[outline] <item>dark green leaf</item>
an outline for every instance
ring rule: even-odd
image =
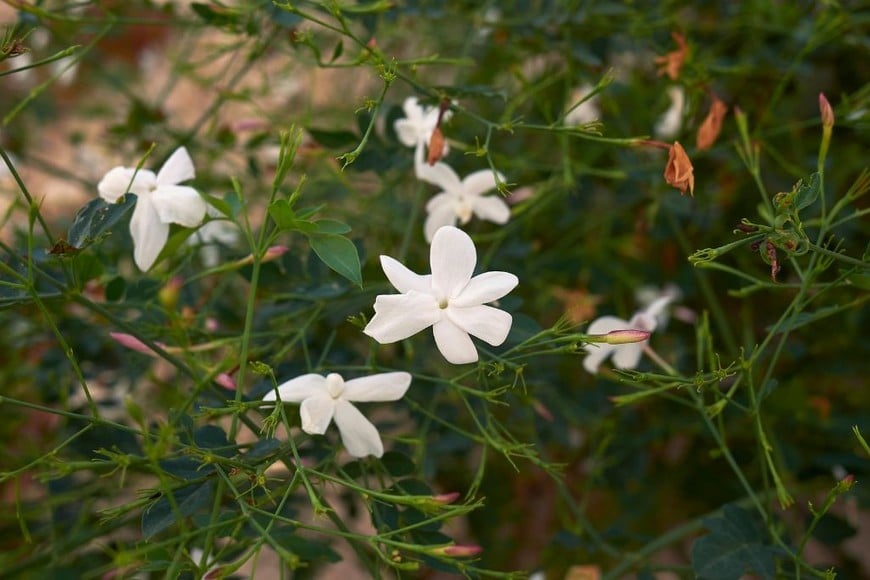
[[[360,139],[360,137],[349,131],[336,131],[313,129],[308,129],[308,132],[314,140],[325,147],[332,149],[342,149],[356,146]]]
[[[232,28],[238,26],[239,22],[239,15],[230,11],[230,9],[222,7],[215,9],[204,3],[192,3],[191,8],[200,18],[210,25],[218,27],[228,27]]]
[[[216,425],[205,425],[198,428],[194,433],[194,441],[199,447],[212,450],[216,454],[226,457],[231,457],[235,452],[228,440],[225,431]]]
[[[67,236],[67,242],[72,246],[79,249],[85,248],[104,234],[124,216],[136,203],[136,194],[126,193],[118,203],[110,204],[100,198],[94,199],[77,211]]]
[[[268,213],[279,229],[288,229],[293,227],[293,225],[297,220],[296,214],[288,200],[281,199],[272,202],[268,207]]]
[[[336,61],[343,53],[343,43],[340,39],[334,49],[331,58],[330,62]]]
[[[311,234],[308,239],[313,250],[323,263],[358,286],[362,289],[361,267],[358,253],[355,245],[348,239],[342,236],[329,234]]]
[[[289,526],[285,526],[274,530],[271,535],[281,547],[294,554],[304,561],[319,561],[336,562],[341,560],[340,555],[335,552],[330,546],[325,543],[316,541],[300,536],[295,528]]]
[[[203,484],[186,486],[171,493],[178,510],[174,510],[167,497],[163,495],[144,512],[142,518],[142,532],[145,539],[149,539],[174,524],[180,518],[188,517],[203,509],[207,509],[212,505],[215,485],[212,479]]]
[[[119,276],[115,276],[106,284],[105,289],[106,300],[112,302],[120,301],[124,296],[126,289],[126,283],[123,277]]]
[[[385,468],[392,477],[402,477],[413,473],[415,469],[415,465],[411,459],[404,454],[394,451],[389,451],[382,456],[381,460]]]
[[[777,569],[776,560],[781,551],[767,543],[764,527],[752,513],[733,505],[725,505],[722,516],[705,519],[704,522],[711,533],[696,540],[692,549],[692,567],[699,578],[706,580],[737,580],[751,571],[761,578],[775,578]]]

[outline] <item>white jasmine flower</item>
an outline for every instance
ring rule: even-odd
[[[202,263],[208,268],[212,268],[218,265],[220,261],[220,246],[230,247],[235,245],[240,240],[240,233],[238,227],[233,222],[223,219],[214,219],[199,227],[187,240],[188,245],[198,246]]]
[[[474,214],[481,219],[500,224],[506,223],[510,217],[510,210],[507,204],[499,195],[483,196],[482,194],[495,188],[497,183],[496,178],[500,181],[504,181],[504,176],[489,169],[475,172],[461,180],[456,172],[444,162],[438,162],[430,166],[415,155],[416,174],[419,179],[441,187],[443,191],[435,195],[425,206],[428,214],[424,227],[426,241],[431,242],[436,232],[443,226],[453,226],[458,222],[463,225],[467,224]]]
[[[394,127],[400,142],[406,146],[413,147],[427,146],[438,123],[439,107],[424,107],[418,104],[418,98],[413,96],[408,98],[403,102],[403,107],[406,117],[395,121]],[[447,121],[451,112],[446,110],[441,121]]]
[[[649,307],[659,299],[665,297],[670,297],[672,302],[679,301],[682,297],[682,291],[679,287],[672,283],[668,283],[662,288],[652,285],[645,285],[640,287],[635,290],[635,299],[640,306],[645,309]],[[662,329],[666,327],[670,317],[670,310],[667,308],[661,308],[656,316],[657,328]]]
[[[683,88],[675,85],[668,88],[668,93],[671,103],[669,108],[660,118],[656,124],[654,130],[656,136],[660,139],[667,141],[673,140],[679,133],[682,127],[683,117],[683,113],[685,106],[685,92]]]
[[[280,398],[281,403],[300,403],[301,428],[308,434],[323,434],[333,419],[338,427],[343,444],[349,453],[357,458],[371,455],[382,457],[384,450],[380,435],[372,423],[351,403],[358,402],[393,401],[403,397],[410,385],[411,375],[406,372],[389,372],[345,381],[339,374],[331,373],[325,377],[318,374],[306,374],[286,382],[264,396],[263,401],[273,402]]]
[[[600,108],[598,102],[598,95],[594,95],[581,103],[570,111],[565,117],[564,122],[566,126],[571,126],[584,125],[596,121],[600,118],[601,114]],[[569,102],[572,106],[577,103],[594,90],[594,86],[589,84],[585,84],[573,91]]]
[[[512,324],[511,314],[485,304],[505,296],[519,283],[516,276],[506,272],[488,272],[472,277],[476,262],[476,249],[470,237],[460,229],[446,225],[436,232],[431,243],[430,254],[431,275],[418,275],[394,259],[387,256],[380,257],[382,267],[388,279],[401,294],[377,296],[374,306],[375,315],[363,331],[381,344],[393,343],[407,338],[431,326],[437,347],[447,361],[456,364],[470,363],[478,360],[478,353],[469,335],[474,336],[494,346],[504,343]]]
[[[591,323],[587,330],[587,334],[606,334],[612,331],[622,329],[635,329],[653,332],[658,326],[657,318],[665,307],[673,300],[673,296],[663,296],[652,303],[646,309],[639,311],[628,321],[623,320],[614,316],[602,316]],[[643,347],[646,341],[636,343],[618,344],[597,343],[584,347],[588,353],[583,362],[583,366],[588,372],[595,374],[603,361],[612,354],[614,366],[620,369],[633,369],[637,367],[643,351]]]
[[[156,175],[152,171],[127,167],[115,167],[108,172],[98,184],[99,195],[108,202],[114,203],[127,192],[137,194],[137,200],[130,222],[130,230],[134,245],[134,261],[141,270],[146,271],[151,267],[168,239],[169,224],[174,223],[187,227],[196,227],[204,220],[208,205],[194,188],[176,184],[194,178],[195,172],[192,161],[186,149],[180,146],[170,157]]]

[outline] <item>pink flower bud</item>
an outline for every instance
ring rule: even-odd
[[[819,104],[822,122],[823,127],[829,129],[833,127],[835,122],[835,118],[833,110],[829,102],[823,93],[819,93]]]
[[[277,259],[287,252],[290,249],[286,246],[282,245],[268,247],[265,253],[261,262],[265,263]]]
[[[636,329],[624,329],[622,330],[615,330],[607,333],[605,342],[612,345],[627,344],[641,342],[649,339],[651,333],[648,331]]]
[[[215,382],[224,388],[228,390],[235,391],[237,387],[235,380],[227,373],[221,373],[214,378]]]
[[[462,495],[458,492],[452,492],[450,493],[435,495],[432,499],[436,502],[440,504],[451,504]]]
[[[483,548],[477,545],[448,545],[430,549],[429,553],[433,555],[440,555],[452,557],[472,557],[480,554],[483,550]]]
[[[125,347],[143,354],[154,356],[154,351],[140,340],[132,335],[124,333],[110,332],[109,335],[118,343]],[[156,341],[156,344],[162,348],[166,348],[164,344]]]

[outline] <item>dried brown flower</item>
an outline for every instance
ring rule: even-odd
[[[654,62],[660,67],[658,73],[660,76],[666,74],[670,79],[675,80],[679,79],[680,72],[683,65],[688,54],[688,47],[684,35],[677,32],[673,32],[672,37],[678,46],[675,50],[670,52],[663,56],[656,57]]]
[[[714,94],[712,94],[712,102],[708,113],[698,130],[696,143],[697,149],[701,151],[709,149],[715,142],[721,130],[723,121],[728,109],[727,105]]]
[[[687,189],[692,196],[693,194],[694,183],[693,166],[685,150],[679,142],[675,142],[669,149],[669,155],[667,164],[664,173],[664,178],[668,184],[680,190],[684,195]]]
[[[434,166],[443,156],[444,150],[445,139],[440,127],[436,127],[433,131],[428,146],[428,154],[427,161],[430,166]]]

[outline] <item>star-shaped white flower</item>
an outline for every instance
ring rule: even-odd
[[[117,166],[108,172],[98,184],[99,195],[109,203],[114,203],[127,192],[136,194],[137,200],[130,222],[130,230],[134,245],[134,261],[141,270],[146,271],[151,267],[168,239],[169,224],[174,223],[187,227],[195,227],[203,221],[208,205],[194,188],[177,185],[196,176],[192,161],[185,147],[180,147],[170,157],[156,175],[149,170]]]
[[[406,117],[395,121],[394,126],[397,136],[401,143],[408,147],[418,147],[427,146],[438,123],[439,107],[424,107],[419,105],[417,97],[407,97],[402,106]],[[452,113],[448,110],[442,115],[442,122],[447,121]],[[447,146],[445,142],[444,155],[447,151]]]
[[[217,266],[220,260],[220,247],[233,247],[239,242],[241,235],[239,228],[235,223],[226,219],[221,219],[222,215],[209,205],[207,213],[210,217],[215,218],[200,226],[187,240],[188,245],[199,246],[200,259],[208,269]]]
[[[643,330],[653,332],[658,325],[657,319],[663,310],[673,300],[673,296],[663,296],[652,303],[645,309],[635,313],[631,320],[627,321],[614,316],[603,316],[593,321],[587,329],[587,334],[594,335],[606,334],[614,330],[629,329]],[[642,355],[644,345],[648,340],[636,343],[622,344],[615,344],[597,343],[584,347],[588,353],[583,362],[583,366],[588,372],[595,374],[603,361],[612,354],[614,366],[620,369],[636,369]]]
[[[301,428],[308,434],[323,434],[334,419],[339,430],[343,444],[349,453],[357,458],[372,455],[380,458],[384,452],[382,440],[375,427],[351,402],[395,401],[402,398],[410,386],[412,376],[406,372],[389,372],[345,381],[338,373],[331,373],[325,377],[318,374],[306,374],[286,382],[264,396],[263,401],[273,402],[280,398],[281,403],[300,403]]]
[[[389,281],[401,294],[377,296],[374,306],[375,315],[363,331],[383,345],[405,339],[431,326],[437,347],[446,359],[455,365],[478,361],[478,354],[469,334],[495,346],[503,344],[510,330],[513,320],[509,313],[485,304],[505,296],[519,283],[516,276],[506,272],[488,272],[472,277],[476,262],[476,249],[470,237],[457,227],[444,226],[435,233],[430,250],[431,275],[418,275],[394,259],[387,256],[380,257],[382,267]]]
[[[443,162],[438,162],[431,166],[424,162],[415,155],[416,174],[419,179],[438,186],[443,190],[430,199],[426,206],[428,215],[424,225],[424,233],[427,241],[431,242],[436,232],[443,226],[453,226],[458,222],[463,225],[467,224],[474,214],[481,219],[500,224],[506,223],[510,217],[510,208],[499,195],[485,196],[481,195],[496,188],[497,180],[504,182],[504,176],[489,169],[477,171],[461,179],[451,167]]]

